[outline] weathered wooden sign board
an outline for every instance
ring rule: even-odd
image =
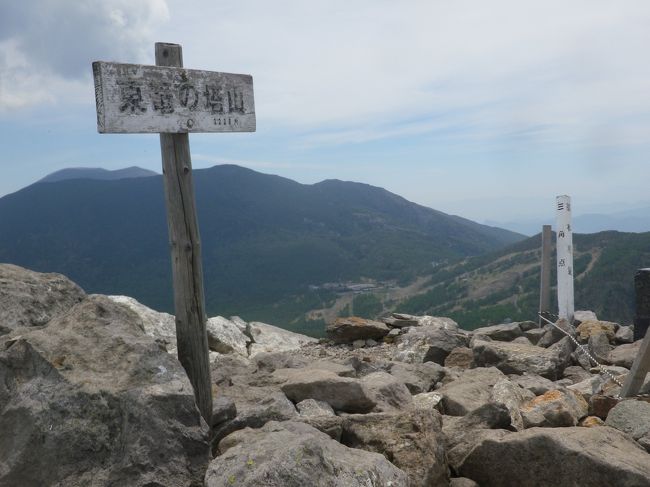
[[[256,127],[252,77],[248,75],[214,72],[170,67],[104,62],[93,62],[95,87],[98,131],[102,133],[172,133],[195,132],[253,132]]]
[[[200,240],[195,204],[188,132],[252,132],[256,129],[252,76],[183,69],[181,45],[155,43],[156,66],[99,62],[93,62],[98,132],[103,133],[159,133],[173,277],[178,357],[186,371],[194,389],[197,406],[207,423],[211,425],[212,409],[212,393],[208,351]]]

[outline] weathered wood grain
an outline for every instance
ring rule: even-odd
[[[154,66],[105,62],[93,62],[98,132],[103,133],[171,133],[206,132],[255,132],[256,126],[252,76],[248,75],[185,69],[168,65],[158,65]]]
[[[207,423],[211,425],[212,400],[203,280],[200,239],[196,211],[188,134],[171,134],[161,133],[160,137],[166,205],[172,265],[178,353],[179,360],[185,369],[194,388],[197,405]],[[175,65],[182,66],[182,51],[180,45],[156,43],[156,64]]]

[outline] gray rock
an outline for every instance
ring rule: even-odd
[[[393,355],[393,360],[411,363],[419,363],[432,361],[442,365],[449,354],[454,348],[464,346],[467,344],[465,337],[456,332],[444,328],[440,328],[432,326],[420,326],[422,327],[410,328],[407,333],[401,334],[395,341],[396,345],[396,349]]]
[[[64,276],[59,274],[47,274],[35,272],[10,264],[0,264],[0,335],[20,327],[41,326],[46,324],[52,319],[64,314],[85,297],[85,293],[81,288]]]
[[[138,315],[143,324],[145,333],[153,338],[159,343],[164,346],[170,354],[177,356],[176,328],[174,315],[156,311],[140,303],[133,298],[127,296],[113,295],[106,298],[122,305],[126,306]]]
[[[535,395],[540,395],[557,388],[556,384],[548,379],[542,377],[536,374],[528,374],[527,373],[520,375],[510,375],[509,379],[516,384],[525,389],[530,391]]]
[[[512,374],[534,373],[553,380],[561,375],[563,367],[560,351],[546,349],[541,347],[505,342],[492,341],[492,342],[478,340],[474,342],[473,352],[475,365],[483,367],[495,366],[505,373]]]
[[[411,394],[417,394],[430,391],[445,375],[445,368],[433,362],[418,363],[412,364],[397,362],[391,362],[389,366],[388,372],[407,387]]]
[[[497,403],[505,405],[510,414],[511,422],[512,427],[518,431],[524,429],[524,422],[520,411],[521,405],[525,402],[535,398],[535,394],[521,387],[507,379],[500,379],[493,387],[491,393],[491,401]]]
[[[608,354],[609,363],[613,365],[620,366],[630,369],[632,366],[634,361],[637,357],[642,340],[637,340],[639,341],[629,344],[624,344],[616,347]]]
[[[387,325],[377,321],[369,320],[357,317],[348,317],[346,318],[339,318],[333,322],[326,326],[326,330],[327,336],[335,343],[352,343],[357,340],[377,339],[381,339],[390,332]]]
[[[303,487],[311,485],[326,487],[406,487],[407,475],[379,454],[347,447],[307,424],[296,422],[272,422],[259,429],[246,429],[237,432],[220,441],[219,450],[223,453],[210,463],[205,476],[205,487],[221,487],[231,485],[246,487]]]
[[[378,342],[372,339],[367,339],[365,343],[366,346],[369,347],[374,347],[378,345]]]
[[[542,328],[546,331],[539,340],[536,346],[544,347],[546,348],[560,340],[567,335],[555,326],[548,324]],[[564,319],[560,319],[555,324],[560,328],[574,337],[576,336],[575,328]]]
[[[560,367],[562,371],[568,366],[572,365],[572,355],[576,348],[576,344],[568,337],[566,336],[547,348],[548,351],[555,352],[558,354],[558,358],[560,362]]]
[[[249,356],[253,357],[263,352],[275,352],[300,349],[299,348],[308,343],[318,343],[317,339],[293,332],[271,325],[259,322],[252,322],[248,324],[248,334],[251,338],[252,342],[249,346]]]
[[[479,441],[459,464],[458,473],[481,484],[496,487],[526,486],[537,487],[562,485],[600,487],[633,487],[647,486],[650,475],[650,464],[647,453],[618,431],[607,427],[588,428],[570,427],[566,428],[535,428],[516,433],[502,434],[495,432]]]
[[[588,341],[588,346],[592,356],[602,364],[609,364],[609,354],[613,347],[610,344],[607,334],[603,333],[594,333],[589,336]]]
[[[397,328],[401,328],[413,326],[419,326],[419,323],[415,317],[411,317],[407,318],[399,317],[397,316],[403,316],[405,315],[392,314],[392,316],[386,317],[381,319],[382,322],[386,324],[390,327]]]
[[[362,339],[357,339],[359,340],[354,340],[352,343],[353,349],[357,349],[364,348],[366,345],[366,340]]]
[[[514,323],[502,324],[478,328],[474,330],[474,336],[486,336],[493,340],[502,341],[510,341],[523,336],[523,332],[518,323]]]
[[[528,330],[524,332],[524,336],[529,339],[529,341],[533,344],[537,345],[542,336],[547,332],[542,328],[533,328],[535,329]]]
[[[248,332],[248,323],[238,316],[230,316],[229,319],[231,322],[235,324],[242,333],[247,334]]]
[[[462,416],[479,407],[485,404],[491,400],[491,389],[498,381],[504,379],[505,375],[495,368],[484,368],[470,369],[465,371],[461,374],[460,378],[445,385],[435,391],[439,393],[443,396],[442,405],[444,413],[453,416]]]
[[[252,340],[246,335],[245,335],[235,323],[221,316],[217,316],[208,319],[206,325],[209,348],[214,351],[225,354],[230,353],[236,353],[247,358],[248,354],[247,346]]]
[[[634,331],[633,326],[620,326],[615,335],[615,344],[626,344],[634,342]]]
[[[320,416],[332,416],[335,414],[333,408],[329,404],[325,402],[312,399],[306,399],[296,404],[296,408],[301,416],[309,417]]]
[[[470,479],[463,477],[458,477],[450,479],[450,483],[449,486],[452,487],[481,487],[477,483]]]
[[[375,407],[376,403],[372,395],[363,385],[360,380],[346,377],[341,377],[332,372],[315,369],[304,370],[296,369],[277,370],[274,374],[282,373],[289,379],[280,387],[286,396],[295,403],[308,399],[314,399],[326,402],[336,410],[352,413],[367,413]]]
[[[582,322],[591,320],[592,321],[596,321],[598,320],[597,316],[593,311],[587,310],[576,310],[574,313],[574,320],[581,323]]]
[[[434,392],[426,392],[414,395],[413,398],[413,407],[417,409],[432,410],[438,410],[441,401],[443,396],[438,392],[432,391]]]
[[[396,466],[408,474],[408,487],[426,487],[447,484],[449,475],[445,451],[445,439],[441,430],[441,419],[438,411],[412,410],[398,414],[374,413],[363,415],[349,415],[344,418],[341,441],[347,446],[373,452],[381,453]]]
[[[331,415],[305,416],[301,415],[294,420],[306,423],[320,431],[326,434],[333,439],[340,442],[342,433],[342,428],[343,418],[339,416]]]
[[[456,367],[460,368],[465,369],[471,368],[473,364],[473,352],[470,348],[466,347],[457,347],[453,349],[445,359],[444,363],[445,367]]]
[[[413,399],[407,387],[393,376],[385,372],[376,372],[364,376],[361,380],[362,385],[368,395],[376,404],[373,411],[378,412],[382,412],[406,409],[412,405]]]
[[[552,390],[523,404],[520,409],[524,425],[527,428],[538,426],[549,426],[553,427],[572,426],[576,426],[580,419],[588,415],[588,404],[581,395],[572,391],[564,390]]]
[[[592,375],[592,376],[580,382],[568,386],[567,389],[580,394],[587,402],[590,400],[591,396],[602,392],[602,387],[605,381],[600,377],[596,375]]]
[[[390,338],[395,338],[401,334],[401,330],[398,328],[392,328],[386,336]]]
[[[418,322],[419,326],[426,327],[430,329],[442,329],[450,331],[455,332],[459,331],[459,325],[453,319],[446,317],[437,317],[425,315],[416,317]]]
[[[582,367],[578,366],[570,366],[565,369],[563,373],[563,377],[570,379],[573,384],[581,382],[592,377],[592,374],[587,370]]]
[[[634,400],[624,400],[609,411],[605,424],[623,432],[628,434],[638,442],[650,453],[650,403]]]
[[[195,403],[192,387],[180,363],[143,331],[143,323],[133,311],[102,296],[91,296],[41,327],[19,330],[20,338],[9,335],[0,338],[0,478],[2,486],[84,486],[125,485],[141,487],[148,485],[199,485],[209,457],[208,426],[201,418]]]
[[[271,421],[283,421],[295,419],[298,415],[295,407],[283,393],[274,386],[266,386],[256,387],[245,384],[236,384],[221,391],[222,395],[234,401],[236,406],[237,416],[233,419],[222,423],[214,429],[213,434],[215,443],[235,431],[249,427],[254,428],[259,428]]]
[[[211,427],[214,427],[234,418],[237,416],[237,411],[235,402],[231,398],[223,396],[218,396],[213,399],[213,407]]]
[[[307,358],[297,354],[293,351],[284,351],[282,352],[263,352],[256,354],[252,361],[257,365],[257,370],[261,372],[271,373],[278,369],[291,368],[298,368],[305,367],[309,364],[309,360]]]
[[[247,359],[237,354],[220,354],[216,352],[210,352],[210,359],[211,378],[213,383],[219,386],[228,386],[233,384],[233,381],[238,382],[240,377],[244,377],[248,378],[255,370],[255,366]]]
[[[533,345],[533,344],[527,337],[523,336],[519,337],[518,337],[511,341],[514,343],[516,343],[528,345]]]

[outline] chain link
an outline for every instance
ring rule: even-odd
[[[551,316],[557,316],[547,312],[545,313],[539,312],[538,315],[541,319],[550,324],[570,338],[570,339],[577,347],[581,351],[597,366],[601,373],[605,375],[609,379],[614,382],[622,388],[623,384],[607,369],[597,361],[585,347],[581,344],[568,332],[556,324],[545,317],[544,314]],[[572,331],[577,333],[574,327],[567,321],[568,326],[571,327]]]

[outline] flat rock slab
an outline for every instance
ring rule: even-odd
[[[534,428],[520,432],[485,438],[476,445],[465,458],[459,468],[459,474],[472,479],[480,485],[487,485],[495,487],[528,486],[534,487],[541,486],[638,487],[650,485],[650,455],[622,433],[607,427],[588,428],[578,427],[564,428]]]
[[[525,427],[542,426],[556,427],[567,426],[576,426],[580,419],[588,415],[588,403],[580,394],[570,390],[552,390],[521,405],[520,410]]]
[[[447,356],[457,347],[462,347],[467,345],[467,338],[455,331],[440,327],[434,326],[422,326],[418,327],[410,328],[408,332],[397,337],[395,341],[396,348],[393,354],[393,360],[409,363],[419,363],[431,361],[443,365]]]
[[[247,330],[252,342],[249,346],[249,355],[251,358],[263,352],[278,352],[298,349],[304,345],[310,343],[318,343],[316,339],[308,336],[296,333],[271,325],[259,322],[250,322],[248,326]]]
[[[514,374],[533,373],[552,380],[558,379],[561,375],[563,366],[559,350],[548,349],[530,345],[515,343],[493,341],[491,342],[478,340],[473,343],[474,361],[477,366],[485,367],[494,366],[507,374]]]
[[[327,402],[334,410],[352,413],[366,413],[373,409],[376,403],[371,392],[357,379],[339,376],[330,371],[314,369],[281,369],[273,373],[277,376],[287,378],[286,382],[281,385],[282,392],[296,404],[306,399],[313,399]]]
[[[125,485],[141,487],[148,485],[197,485],[209,460],[208,429],[196,406],[192,387],[180,363],[144,332],[142,322],[133,311],[102,296],[91,296],[41,328],[19,330],[21,337],[4,336],[0,340],[0,486],[86,486]]]
[[[81,288],[63,275],[51,273],[47,274],[32,271],[10,264],[0,264],[0,335],[19,327],[28,326],[41,326],[46,324],[52,319],[63,314],[84,298],[85,294]]]
[[[504,324],[481,327],[474,330],[474,336],[486,336],[492,340],[503,341],[511,341],[524,335],[519,323],[507,323],[509,324]]]
[[[625,367],[630,370],[638,354],[642,340],[639,340],[633,343],[620,345],[609,352],[608,356],[608,360],[612,365]]]
[[[205,487],[239,486],[244,487],[302,487],[316,485],[323,487],[407,487],[407,475],[380,454],[347,447],[307,424],[299,422],[272,422],[259,429],[245,429],[228,436],[219,443],[219,450],[223,453],[209,464],[205,477]]]
[[[379,340],[388,334],[389,330],[388,326],[384,323],[357,317],[348,317],[346,318],[337,318],[334,322],[329,324],[326,329],[327,336],[335,343],[351,343],[358,340],[364,340],[372,339]]]

